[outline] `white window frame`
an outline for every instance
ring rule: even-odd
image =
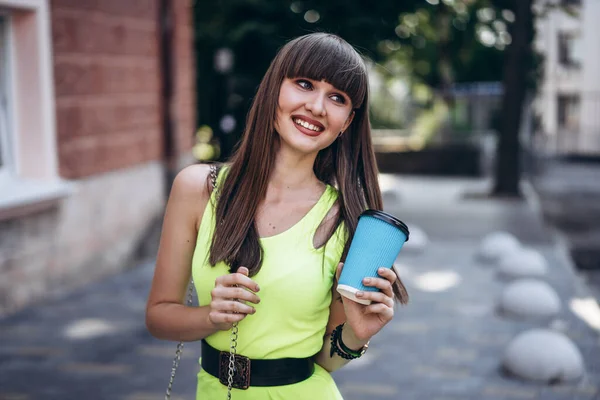
[[[9,118],[12,113],[9,108],[10,104],[8,100],[8,83],[10,82],[9,57],[8,45],[9,41],[8,39],[9,29],[8,30],[9,19],[5,12],[0,11],[0,63],[3,63],[0,66],[0,163],[0,184],[8,179],[12,172],[13,165],[12,160],[11,142],[9,140],[9,133],[11,125]]]
[[[54,89],[49,0],[0,0],[0,9],[5,17],[6,24],[5,31],[7,70],[10,75],[6,85],[7,115],[7,167],[0,170],[0,220],[17,217],[55,205],[62,198],[72,192],[72,185],[60,179],[58,171],[56,132],[56,115]]]

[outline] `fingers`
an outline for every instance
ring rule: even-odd
[[[387,307],[393,308],[394,304],[393,297],[389,296],[382,292],[361,291],[356,293],[356,295],[359,299],[370,300],[374,303],[380,303]]]
[[[374,277],[367,277],[363,279],[363,285],[368,286],[375,287],[379,289],[387,296],[393,298],[394,297],[393,293],[392,284],[396,280],[396,276],[394,272],[387,268],[381,268],[377,271],[382,278]]]
[[[248,315],[256,313],[256,309],[245,302],[256,304],[260,303],[260,298],[256,294],[260,289],[258,285],[253,280],[248,277],[250,271],[245,267],[240,267],[236,273],[229,274],[218,277],[215,282],[215,286],[211,293],[211,298],[209,318],[213,324],[217,325],[221,329],[229,329],[233,323],[241,321]]]
[[[237,300],[230,300],[219,298],[214,298],[210,305],[211,309],[209,317],[212,323],[218,326],[222,329],[229,329],[233,323],[238,322],[245,318],[248,315],[254,314],[257,310],[255,308]],[[241,289],[239,289],[246,292],[248,291]]]
[[[258,284],[248,277],[249,270],[245,267],[240,267],[236,273],[221,276],[216,279],[215,286],[211,294],[213,300],[224,299],[228,300],[233,299],[251,302],[257,304],[260,302],[259,297],[254,293],[260,290]]]
[[[213,310],[223,313],[253,314],[256,312],[255,308],[253,307],[238,301],[218,300],[220,301],[213,302],[212,307]]]
[[[383,268],[383,267],[378,269],[378,274],[390,283],[390,285],[394,283],[397,279],[398,278],[396,274],[392,268]]]
[[[236,299],[241,301],[245,301],[257,304],[260,302],[260,298],[254,293],[246,289],[241,287],[237,287],[217,286],[211,292],[211,298],[215,301],[222,299],[231,300]]]
[[[212,323],[218,326],[222,329],[226,330],[230,328],[232,323],[238,322],[245,318],[248,314],[240,313],[224,313],[217,311],[211,311],[209,314],[209,318]]]
[[[390,307],[383,303],[373,303],[365,308],[364,313],[367,314],[379,314],[383,319],[388,321],[392,319],[394,315],[394,311],[392,307]]]
[[[379,268],[378,273],[382,277],[367,277],[363,279],[363,285],[377,288],[381,291],[362,291],[357,293],[358,298],[372,301],[371,305],[365,308],[365,313],[380,313],[387,316],[389,314],[393,316],[394,300],[392,285],[396,278],[395,272],[388,268]]]
[[[221,276],[216,279],[215,286],[238,286],[245,287],[250,290],[256,292],[260,290],[258,284],[248,277],[248,270],[244,267],[240,267],[238,272]]]

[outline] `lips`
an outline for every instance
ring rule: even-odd
[[[310,136],[317,136],[321,134],[326,128],[319,122],[311,118],[301,115],[292,115],[292,120],[297,129],[303,133]]]

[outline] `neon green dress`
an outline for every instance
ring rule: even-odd
[[[313,234],[339,195],[334,187],[327,185],[326,189],[316,204],[299,222],[284,232],[260,240],[264,253],[262,268],[253,278],[261,288],[258,294],[261,300],[255,307],[257,312],[244,318],[238,325],[239,330],[237,350],[239,354],[255,359],[300,358],[309,357],[319,352],[322,346],[331,302],[331,290],[336,267],[340,259],[345,242],[341,224],[325,246],[314,250]],[[246,390],[232,389],[232,400],[292,400],[297,399],[328,400],[343,399],[330,373],[315,363],[315,371],[310,378],[295,384],[270,387],[251,387]],[[211,298],[210,293],[217,277],[229,273],[228,267],[222,262],[212,268],[208,262],[208,254],[214,228],[214,192],[203,214],[192,263],[192,272],[200,305],[209,305]],[[227,388],[215,377],[202,370],[198,373],[197,400],[226,399]],[[205,339],[211,346],[222,351],[229,351],[230,341],[230,331],[219,331]],[[222,180],[223,174],[219,174],[218,186]]]

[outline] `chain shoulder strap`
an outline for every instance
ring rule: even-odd
[[[168,385],[166,391],[165,396],[165,400],[171,399],[171,393],[174,380],[176,373],[181,357],[183,350],[184,344],[181,340],[177,345],[174,359],[172,365],[170,377]],[[192,306],[193,291],[194,285],[192,279],[189,284],[187,299],[187,306]]]
[[[233,384],[233,378],[235,371],[235,356],[237,348],[238,324],[237,322],[233,324],[231,334],[230,355],[228,369],[228,384],[227,399],[231,400],[231,392]],[[181,340],[177,345],[176,352],[173,362],[169,381],[165,395],[165,400],[170,400],[171,396],[172,388],[177,369],[179,365],[183,350],[184,344]],[[210,175],[212,190],[215,191],[215,203],[217,202],[220,194],[217,188],[217,184],[218,172],[215,164],[210,164]],[[194,285],[193,279],[191,279],[189,284],[187,298],[187,306],[192,306]]]
[[[235,356],[237,352],[238,324],[238,322],[233,323],[230,335],[230,351],[228,367],[228,375],[227,380],[228,384],[227,389],[227,400],[230,400],[232,395],[233,380],[235,372]],[[217,187],[217,169],[211,164],[211,175],[213,187],[215,191],[215,202],[217,204],[220,193]]]
[[[166,391],[165,396],[165,400],[170,400],[171,396],[172,388],[177,370],[180,362],[183,350],[184,344],[181,340],[177,345],[174,359],[172,365],[170,377],[168,385]],[[217,169],[215,165],[211,163],[210,168],[210,177],[212,186],[212,190],[216,190],[217,176]],[[192,306],[194,285],[193,279],[191,279],[188,286],[186,306]]]

